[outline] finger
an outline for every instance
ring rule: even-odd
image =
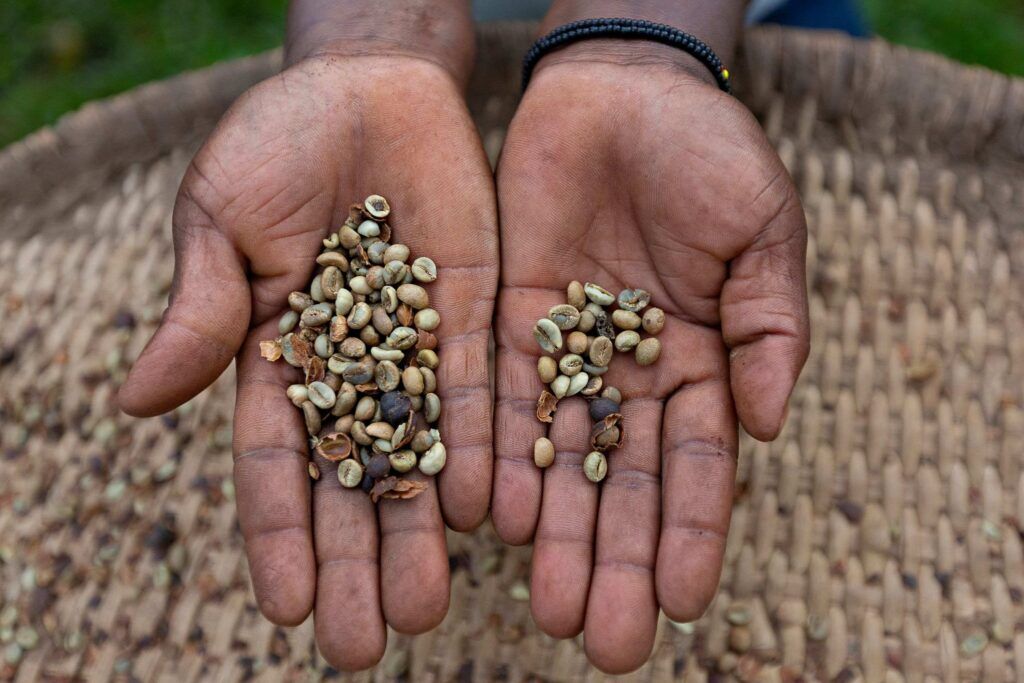
[[[492,517],[496,532],[506,542],[513,545],[526,544],[533,538],[541,508],[542,472],[533,464],[533,445],[548,429],[536,417],[536,401],[545,388],[537,373],[537,361],[542,353],[531,333],[534,323],[552,306],[564,300],[564,295],[555,290],[525,289],[504,287],[499,297],[496,362],[495,453],[495,486],[492,508]]]
[[[803,211],[795,193],[790,186],[782,207],[753,244],[731,262],[729,277],[724,284],[721,296],[722,334],[729,349],[732,393],[740,420],[747,431],[761,441],[777,437],[785,418],[789,396],[807,357],[809,346],[809,317],[805,277],[806,226]]]
[[[655,578],[658,601],[665,613],[675,621],[688,622],[699,618],[714,596],[720,575],[732,505],[737,449],[737,431],[728,384],[720,374],[710,379],[684,386],[666,404],[662,434],[662,493],[663,509]]]
[[[588,598],[585,623],[585,647],[589,660],[602,671],[613,674],[624,673],[639,668],[651,655],[657,626],[658,610],[654,582],[661,500],[660,473],[660,445],[662,402],[654,399],[633,399],[622,403],[624,442],[622,447],[608,454],[608,473],[601,486],[601,496],[597,522],[594,571]]]
[[[352,671],[370,668],[383,657],[387,639],[385,623],[381,605],[379,561],[379,534],[376,511],[368,496],[362,490],[343,488],[337,478],[337,464],[316,457],[322,474],[313,489],[317,567],[318,571],[315,616],[316,639],[320,652],[331,665],[342,670]]]
[[[381,567],[382,601],[384,614],[388,624],[400,633],[417,634],[425,632],[439,625],[448,611],[450,586],[444,527],[434,481],[416,472],[405,476],[413,480],[426,483],[429,488],[412,499],[398,500],[382,500],[377,504],[382,538]]]
[[[557,638],[573,637],[582,630],[593,561],[594,528],[600,488],[586,478],[582,470],[582,462],[589,450],[590,421],[586,402],[578,398],[563,400],[551,426],[550,437],[556,448],[555,462],[544,473],[542,505],[534,548],[531,575],[531,610],[538,627],[547,634]]]
[[[119,405],[126,413],[137,416],[152,416],[171,410],[196,395],[215,380],[231,362],[245,338],[250,318],[250,292],[241,256],[213,219],[193,198],[189,188],[197,181],[194,165],[187,172],[175,205],[173,218],[174,230],[175,272],[169,307],[153,337],[133,366],[119,393]]]
[[[299,413],[284,394],[296,370],[282,363],[272,364],[259,357],[258,340],[275,332],[271,323],[255,329],[239,355],[234,438],[234,476],[239,523],[245,542],[254,591],[261,611],[272,622],[282,625],[296,625],[304,620],[313,606],[316,571],[311,529],[311,500],[304,427]]]

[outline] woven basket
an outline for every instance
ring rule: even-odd
[[[761,120],[801,188],[811,228],[808,263],[814,343],[784,434],[771,446],[742,439],[737,497],[720,594],[703,620],[686,625],[662,621],[653,658],[632,680],[1024,681],[1024,467],[1024,82],[876,42],[856,42],[830,35],[759,29],[746,36],[740,95]],[[330,673],[315,651],[311,622],[290,631],[269,625],[255,609],[235,517],[230,458],[233,371],[186,406],[163,418],[140,421],[116,413],[114,391],[156,324],[172,274],[169,210],[181,173],[200,139],[236,95],[277,68],[278,52],[211,67],[97,102],[0,153],[0,578],[0,677],[18,680],[305,680]],[[378,670],[350,677],[357,680],[599,680],[576,641],[552,641],[532,626],[526,601],[529,548],[505,549],[487,527],[471,535],[451,534],[452,608],[441,628],[418,638],[393,636]],[[533,33],[529,24],[482,27],[480,61],[470,100],[492,159],[518,94],[518,61]]]

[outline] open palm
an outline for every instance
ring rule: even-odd
[[[279,624],[299,624],[315,606],[317,641],[329,662],[345,669],[365,668],[378,660],[385,649],[385,622],[402,632],[423,632],[439,623],[448,609],[449,583],[443,521],[460,530],[475,528],[487,515],[491,471],[491,407],[487,369],[488,338],[497,278],[496,211],[491,173],[456,82],[443,69],[427,61],[401,57],[339,57],[328,54],[300,63],[249,91],[230,110],[187,170],[174,211],[175,277],[171,306],[120,393],[121,406],[132,415],[153,415],[174,408],[212,383],[236,356],[238,381],[234,444],[238,512],[258,604],[266,617]],[[438,385],[444,408],[440,427],[448,450],[448,466],[426,493],[412,500],[383,501],[376,508],[360,489],[342,489],[330,463],[319,461],[323,476],[313,485],[307,473],[307,439],[301,416],[285,395],[285,387],[301,378],[297,369],[260,359],[258,341],[274,338],[290,291],[308,289],[322,239],[348,216],[348,206],[374,192],[391,200],[394,239],[438,263],[439,279],[429,290],[440,316]]]
[[[802,211],[788,175],[751,115],[734,99],[678,68],[565,60],[537,71],[510,129],[497,177],[502,241],[502,279],[497,320],[494,523],[501,538],[516,545],[534,540],[531,605],[537,624],[553,637],[571,637],[583,630],[589,658],[607,672],[629,671],[644,663],[652,648],[659,606],[674,620],[689,621],[701,615],[717,588],[730,516],[737,444],[737,414],[748,432],[761,439],[774,438],[783,423],[788,396],[807,354],[808,335],[804,273],[805,225]],[[542,387],[535,368],[540,351],[530,332],[536,320],[565,299],[565,286],[573,279],[594,281],[615,293],[628,286],[645,288],[667,315],[661,360],[644,369],[623,356],[602,379],[621,390],[625,444],[609,454],[608,476],[599,487],[586,480],[580,466],[589,448],[590,421],[584,398],[563,399],[549,427],[536,421],[534,405]],[[546,433],[556,446],[556,463],[542,472],[532,463],[532,442]]]

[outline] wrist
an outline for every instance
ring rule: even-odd
[[[285,44],[285,63],[291,65],[306,58],[324,55],[351,57],[370,56],[415,58],[434,63],[443,68],[462,86],[468,81],[475,55],[475,36],[469,1],[465,0],[375,0],[371,2],[339,2],[335,0],[292,0],[288,14],[288,26]]]
[[[707,44],[728,68],[731,64],[744,13],[745,0],[555,0],[541,25],[541,33],[545,34],[561,25],[577,20],[604,17],[642,19],[669,25],[691,34]],[[554,51],[543,57],[537,65],[536,72],[547,66],[565,62],[591,62],[621,65],[659,65],[671,67],[717,87],[714,76],[701,61],[679,48],[644,39],[590,38]]]

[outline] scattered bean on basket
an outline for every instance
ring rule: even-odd
[[[650,306],[651,294],[643,289],[626,288],[617,295],[594,283],[573,281],[567,286],[566,303],[554,306],[533,328],[533,335],[544,354],[538,359],[537,373],[545,387],[537,401],[537,419],[549,424],[560,400],[577,395],[589,400],[589,411],[593,424],[590,437],[592,451],[585,458],[583,468],[585,476],[594,483],[602,482],[608,470],[607,453],[623,445],[624,433],[620,408],[624,397],[617,388],[605,385],[602,377],[609,368],[617,351],[632,354],[639,366],[650,366],[660,358],[661,342],[655,337],[665,326],[665,314],[662,309]],[[554,444],[546,437],[541,437],[534,443],[534,462],[540,469],[550,466],[556,457]]]
[[[337,479],[344,488],[361,487],[373,499],[411,499],[427,488],[421,480],[403,476],[415,470],[431,477],[445,466],[446,450],[437,426],[442,412],[435,371],[439,363],[434,332],[443,322],[424,286],[437,280],[437,265],[427,256],[413,258],[408,246],[391,242],[393,232],[386,221],[392,210],[386,198],[373,194],[351,208],[342,226],[323,240],[323,250],[315,260],[318,267],[307,291],[291,293],[277,329],[281,337],[260,343],[261,355],[269,361],[281,360],[302,371],[303,381],[288,386],[286,396],[302,413],[312,450],[320,457],[309,462],[310,478],[320,478],[322,462],[337,463]]]

